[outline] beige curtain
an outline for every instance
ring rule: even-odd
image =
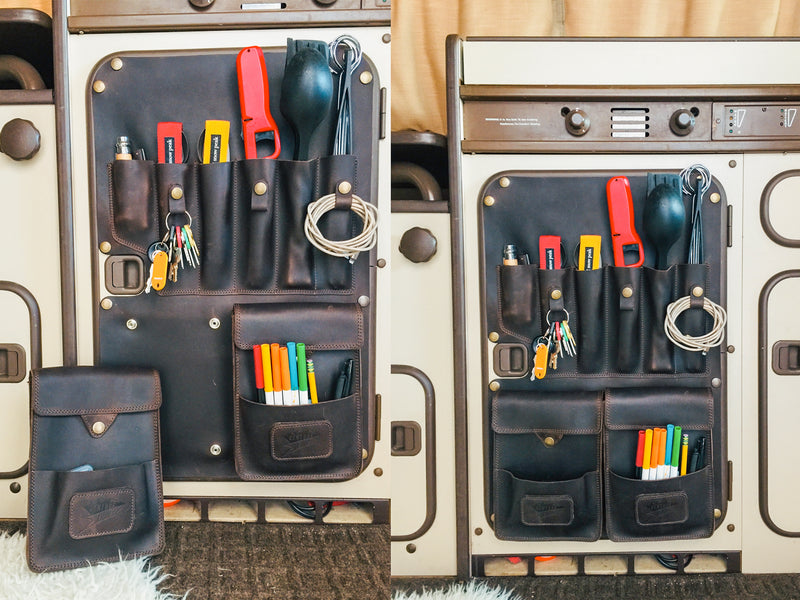
[[[439,3],[428,0],[393,0],[392,15],[392,129],[446,132],[445,91],[445,37],[452,33],[468,36],[563,36],[654,37],[759,37],[800,35],[800,0],[641,0],[637,2],[625,0],[448,0]]]
[[[19,0],[0,0],[0,8],[31,8],[39,10],[47,14],[51,14],[52,10],[52,2],[49,0],[29,0],[25,1]]]

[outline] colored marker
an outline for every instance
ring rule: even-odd
[[[280,346],[277,342],[270,344],[270,351],[272,375],[274,402],[275,405],[284,405],[280,351]]]
[[[671,456],[670,477],[675,477],[679,476],[679,459],[680,455],[681,433],[682,429],[681,426],[674,426],[673,444],[671,452]]]
[[[257,390],[258,400],[260,403],[265,404],[266,400],[264,389],[263,368],[261,349],[261,345],[253,345],[253,349],[255,373],[255,381]]]
[[[288,342],[287,345],[289,365],[290,375],[290,381],[291,405],[299,405],[298,373],[297,357],[296,346],[296,342]]]
[[[651,454],[652,443],[653,439],[653,429],[646,429],[645,434],[645,439],[643,451],[642,476],[641,480],[650,480],[650,462],[649,458]]]
[[[309,392],[311,399],[311,404],[317,404],[318,402],[316,382],[314,368],[314,364],[312,359],[307,359],[307,370],[308,378]]]
[[[688,449],[688,434],[681,434],[683,435],[682,439],[681,456],[680,475],[682,476],[686,475],[687,471]]]
[[[283,395],[283,405],[291,405],[291,381],[289,355],[287,347],[281,345],[280,350],[280,356],[281,372]]]
[[[662,428],[654,428],[653,440],[650,463],[650,480],[656,480],[658,472],[658,464],[659,450],[661,445],[662,433]]]
[[[261,344],[261,351],[262,366],[263,378],[263,384],[266,404],[271,405],[275,404],[274,398],[272,372],[270,356],[270,344]]]
[[[674,432],[674,425],[668,423],[666,430],[664,465],[661,479],[666,479],[670,477],[669,473],[671,466],[672,449]]]
[[[297,353],[298,386],[299,392],[299,403],[302,405],[312,404],[309,397],[308,386],[307,367],[305,347],[305,343],[297,343],[296,349]]]
[[[657,475],[656,480],[664,479],[664,472],[666,461],[666,445],[667,431],[665,428],[661,428],[661,435],[659,441],[659,452],[658,457]]]
[[[636,454],[635,463],[635,479],[642,479],[644,447],[645,443],[645,439],[646,435],[645,430],[638,430],[638,437]]]

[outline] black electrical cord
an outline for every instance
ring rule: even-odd
[[[679,556],[675,554],[656,554],[654,556],[661,565],[668,569],[677,571],[680,564]],[[690,564],[694,555],[688,554],[684,556],[684,562],[683,564],[684,568]]]
[[[315,507],[313,502],[308,502],[304,505],[295,501],[287,501],[288,504],[293,511],[300,516],[312,520],[316,518],[316,514]],[[323,503],[322,508],[323,506],[322,516],[325,517],[331,511],[332,505],[331,500]]]

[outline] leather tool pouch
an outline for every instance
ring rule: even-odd
[[[135,368],[68,367],[36,370],[31,373],[32,419],[27,555],[30,568],[37,572],[65,569],[161,553],[164,544],[163,503],[159,437],[159,411],[161,396],[159,376],[154,370]]]

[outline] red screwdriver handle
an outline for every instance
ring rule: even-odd
[[[607,183],[607,198],[610,220],[614,261],[615,266],[632,267],[637,267],[642,265],[644,261],[644,249],[640,238],[635,229],[632,197],[629,180],[623,176],[611,178]],[[638,251],[638,260],[631,264],[626,264],[625,251]]]
[[[281,149],[278,129],[271,114],[269,106],[269,86],[266,66],[262,50],[258,45],[242,49],[237,56],[237,70],[245,154],[246,159],[257,158],[256,139],[256,134],[263,132],[272,132],[274,136],[274,152],[265,158],[278,158]]]

